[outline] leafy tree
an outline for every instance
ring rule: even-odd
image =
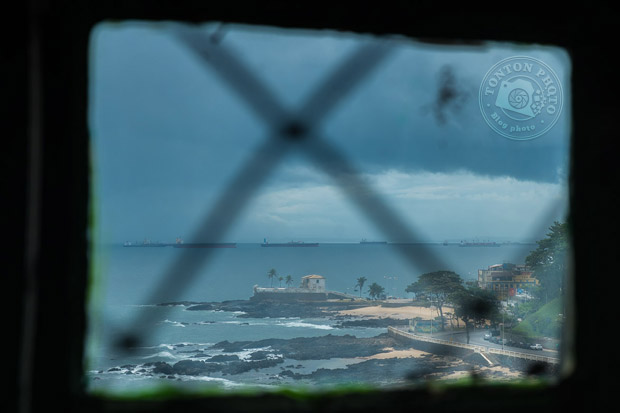
[[[375,300],[380,297],[384,294],[384,287],[381,286],[375,282],[369,286],[368,293],[371,298],[371,299]]]
[[[445,331],[445,318],[443,314],[443,307],[447,301],[449,301],[451,295],[463,289],[462,280],[459,275],[452,271],[437,271],[423,274],[422,274],[417,281],[407,286],[405,291],[417,294],[423,293],[430,297],[431,301],[437,305],[441,320],[441,329]]]
[[[285,278],[281,276],[278,278],[279,282],[279,287],[281,287],[282,282],[284,279]]]
[[[467,343],[469,344],[470,338],[469,334],[471,323],[477,323],[488,320],[496,321],[499,317],[499,302],[495,295],[490,291],[484,290],[474,285],[468,285],[468,288],[462,288],[455,292],[451,296],[451,300],[454,305],[455,316],[463,320],[465,324]]]
[[[534,277],[538,279],[541,287],[538,293],[540,298],[547,302],[563,294],[564,286],[564,281],[567,270],[567,263],[569,243],[569,230],[568,223],[562,223],[555,221],[544,239],[537,241],[538,247],[526,257],[526,264],[532,269]]]
[[[293,279],[291,275],[287,275],[285,279],[285,283],[289,288],[292,283],[293,283]]]
[[[408,293],[413,293],[416,297],[420,294],[423,294],[422,287],[417,283],[413,283],[409,285],[408,285],[405,290]]]
[[[356,289],[356,290],[359,289],[360,295],[360,299],[361,297],[363,286],[367,280],[367,278],[362,276],[362,277],[357,278]]]
[[[276,276],[277,274],[275,269],[273,268],[268,271],[267,275],[271,282],[271,287],[273,287],[273,280]]]

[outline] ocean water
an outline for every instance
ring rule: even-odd
[[[217,386],[228,390],[246,386],[272,386],[286,382],[276,378],[282,366],[295,366],[295,372],[305,374],[320,368],[344,368],[360,359],[286,360],[281,365],[229,376],[218,374],[191,376],[175,376],[152,374],[148,363],[165,362],[171,365],[181,360],[205,360],[222,352],[209,347],[220,341],[239,341],[349,334],[358,337],[372,337],[387,331],[381,328],[335,328],[335,320],[304,318],[244,318],[240,312],[208,311],[188,311],[185,305],[157,306],[163,302],[195,301],[199,302],[249,299],[254,285],[269,286],[268,271],[273,267],[279,276],[292,275],[296,287],[303,275],[318,274],[325,276],[328,289],[358,295],[354,288],[357,277],[367,277],[366,287],[375,281],[384,287],[388,295],[406,298],[405,288],[421,274],[420,269],[406,261],[393,245],[323,244],[315,248],[261,248],[259,244],[238,244],[235,249],[190,250],[170,248],[125,248],[121,246],[101,246],[93,255],[93,286],[89,303],[90,329],[87,344],[86,370],[90,390],[117,392],[147,388],[165,383],[189,387]],[[534,245],[503,245],[499,247],[463,247],[429,244],[409,246],[420,249],[418,253],[437,254],[446,269],[456,271],[465,280],[477,279],[477,269],[501,262],[522,263]],[[115,346],[121,334],[134,326],[141,316],[145,325],[139,325],[147,332],[130,354]],[[194,261],[200,264],[191,278],[182,273]],[[256,350],[234,353],[241,360],[247,360]],[[205,261],[200,254],[209,254]],[[274,280],[273,286],[281,284]]]

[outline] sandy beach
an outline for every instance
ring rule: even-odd
[[[514,370],[504,366],[497,365],[492,367],[484,366],[478,366],[465,370],[457,369],[453,371],[439,372],[431,376],[438,380],[446,380],[446,381],[462,379],[471,376],[472,372],[475,372],[483,377],[492,378],[495,380],[512,380],[525,377],[525,373]],[[412,349],[395,349],[391,347],[383,348],[384,351],[367,357],[360,357],[360,359],[367,360],[407,359],[410,358],[429,358],[432,360],[441,361],[449,364],[456,368],[463,366],[463,362],[458,359],[452,359],[448,357],[439,356],[429,353],[411,348]]]
[[[405,320],[419,317],[423,319],[430,319],[438,316],[437,309],[418,306],[386,307],[379,305],[339,311],[338,314],[345,316],[353,316],[369,318],[389,318]],[[445,316],[453,311],[451,307],[444,307],[443,312]]]
[[[380,359],[403,358],[416,358],[425,356],[431,354],[426,352],[414,349],[396,350],[393,348],[389,347],[382,349],[387,352],[378,353],[368,357],[362,357],[362,359]]]
[[[488,379],[499,380],[512,380],[526,377],[525,373],[501,365],[491,366],[471,366],[471,369],[463,370],[457,369],[465,364],[461,360],[440,356],[414,349],[395,349],[391,347],[383,348],[384,351],[367,357],[360,357],[360,359],[367,360],[407,359],[410,358],[429,358],[436,361],[441,361],[455,367],[455,371],[439,372],[431,376],[438,380],[447,381],[463,379],[469,376],[474,372],[479,375]]]
[[[439,373],[432,375],[434,379],[451,381],[461,379],[470,376],[474,371],[482,377],[495,380],[512,380],[525,377],[525,373],[501,365],[489,366],[471,366],[471,369],[457,369],[465,364],[461,359],[440,356],[413,348],[405,349],[396,349],[392,347],[387,347],[381,352],[360,359],[369,360],[408,359],[428,359],[450,364],[456,369],[452,371]],[[438,316],[437,309],[417,306],[384,307],[380,305],[375,305],[354,309],[338,311],[338,315],[377,319],[386,318],[406,320],[418,317],[427,320]],[[445,306],[443,310],[444,316],[453,313],[453,308]]]

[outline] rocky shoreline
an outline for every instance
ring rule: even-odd
[[[170,378],[182,376],[208,375],[220,377],[237,375],[249,372],[270,372],[270,383],[296,383],[317,384],[351,383],[370,384],[379,386],[405,384],[418,380],[454,378],[470,375],[483,376],[496,379],[523,373],[513,369],[495,370],[486,368],[482,360],[473,356],[463,357],[447,354],[432,354],[422,351],[415,356],[399,356],[394,353],[412,351],[412,345],[385,334],[367,338],[360,338],[349,335],[340,336],[331,334],[317,337],[303,337],[288,339],[271,339],[252,341],[222,341],[212,346],[207,350],[220,350],[222,355],[208,357],[201,351],[188,355],[188,359],[173,363],[158,362],[146,367],[155,375]],[[266,300],[236,300],[220,302],[180,302],[159,304],[163,306],[184,306],[189,311],[225,311],[238,313],[237,318],[328,318],[334,328],[382,328],[407,324],[407,320],[385,317],[375,317],[342,315],[341,311],[354,310],[378,305],[374,301],[277,302]],[[320,367],[311,371],[301,368],[301,362],[347,358],[355,361],[342,368],[328,368]],[[231,354],[254,350],[249,358],[243,359]]]
[[[273,338],[253,341],[221,341],[209,347],[188,352],[186,359],[173,363],[159,361],[139,366],[147,375],[177,380],[181,377],[207,376],[220,378],[248,373],[268,377],[271,384],[300,383],[316,385],[337,383],[346,384],[359,383],[379,386],[405,384],[418,380],[456,378],[471,375],[478,378],[504,379],[524,376],[524,369],[508,367],[489,368],[477,354],[458,355],[452,354],[432,354],[423,349],[414,349],[410,343],[404,342],[385,333],[372,337],[357,337],[350,335],[327,335],[316,337],[300,337],[288,339]],[[407,320],[400,318],[343,315],[343,311],[379,306],[376,302],[353,300],[310,302],[286,302],[263,300],[236,300],[219,302],[176,302],[158,304],[162,306],[183,306],[189,311],[217,311],[234,312],[239,319],[262,318],[328,318],[333,328],[382,328],[408,324]],[[330,364],[321,361],[344,360],[346,365],[336,368],[324,368]],[[314,365],[314,369],[306,369],[307,362]],[[250,356],[239,357],[239,353]]]
[[[251,341],[223,341],[202,349],[189,350],[185,359],[172,363],[158,361],[137,365],[125,365],[108,369],[107,373],[134,374],[162,379],[179,380],[204,377],[236,380],[231,376],[239,376],[239,380],[247,373],[268,378],[268,384],[302,384],[311,385],[360,384],[378,386],[391,386],[404,385],[426,380],[438,380],[472,375],[478,378],[503,379],[511,372],[484,368],[477,358],[462,358],[445,355],[436,355],[422,352],[410,357],[399,357],[396,353],[411,351],[410,346],[385,333],[372,337],[360,338],[349,335],[328,335],[316,337],[302,337],[290,339],[270,339]],[[346,366],[335,368],[325,368],[321,362],[335,359],[351,361]],[[308,362],[317,362],[318,368],[308,370],[304,365]],[[177,344],[179,351],[185,344]],[[212,355],[214,350],[220,354]]]
[[[338,333],[306,337],[227,340],[214,343],[186,342],[167,344],[142,358],[158,357],[157,359],[133,364],[122,364],[103,370],[93,371],[93,381],[118,380],[119,376],[140,379],[167,380],[200,384],[205,382],[226,388],[241,386],[307,386],[358,385],[384,387],[407,385],[433,380],[448,380],[472,377],[493,380],[507,380],[526,376],[523,366],[502,364],[491,368],[477,353],[439,353],[385,332],[369,337]],[[252,318],[277,318],[328,319],[331,328],[356,328],[385,329],[389,326],[408,324],[406,319],[379,317],[374,314],[384,314],[381,309],[350,313],[350,311],[366,307],[378,307],[376,302],[353,301],[301,302],[281,302],[239,300],[220,302],[179,302],[158,304],[162,306],[180,306],[189,311],[219,311],[233,313],[234,317],[248,322],[234,323],[240,325],[252,323]],[[178,322],[184,326],[216,322]],[[130,362],[136,363],[139,358],[133,358]]]
[[[212,345],[204,350],[220,350],[221,354],[208,356],[201,350],[189,351],[186,359],[173,363],[159,361],[136,365],[126,365],[109,369],[108,372],[115,372],[123,374],[137,374],[177,380],[184,376],[189,377],[205,376],[221,378],[251,372],[269,371],[271,383],[303,383],[316,385],[331,384],[371,384],[376,386],[403,384],[417,380],[470,371],[472,366],[453,357],[438,357],[428,354],[414,358],[389,358],[389,352],[396,350],[407,350],[407,346],[387,334],[381,334],[374,337],[358,338],[350,335],[338,336],[329,334],[321,337],[303,337],[291,339],[273,339],[234,342],[224,341]],[[319,368],[310,372],[297,372],[303,367],[300,362],[331,359],[359,359],[345,368]],[[237,354],[250,350],[249,356],[241,359]],[[381,353],[387,358],[372,358]],[[272,367],[279,367],[279,371],[274,372]]]
[[[286,302],[263,300],[258,301],[250,300],[233,300],[235,301],[211,302],[193,302],[189,301],[162,303],[158,306],[184,306],[189,311],[223,311],[240,313],[237,318],[327,318],[335,321],[334,328],[365,327],[386,328],[391,325],[402,325],[408,323],[400,319],[387,317],[375,318],[344,316],[339,314],[340,311],[356,309],[378,305],[373,301],[312,301]]]
[[[165,349],[158,357],[171,358],[175,361],[151,361],[141,364],[125,364],[94,372],[94,381],[122,375],[181,381],[209,382],[226,386],[251,385],[311,385],[356,384],[378,386],[391,386],[406,385],[427,380],[446,380],[468,377],[496,380],[512,379],[526,376],[530,368],[512,360],[498,360],[493,368],[479,354],[465,350],[459,352],[441,351],[431,346],[410,341],[385,333],[369,337],[359,337],[348,334],[340,335],[336,334],[308,337],[280,338],[213,342],[202,344],[194,342],[164,345]],[[385,329],[389,326],[408,325],[408,320],[402,315],[411,313],[386,311],[386,307],[371,301],[353,300],[310,302],[277,302],[266,300],[237,300],[220,302],[178,302],[162,303],[157,306],[181,306],[188,311],[219,311],[231,313],[236,318],[249,321],[234,323],[241,325],[253,323],[250,319],[273,318],[328,319],[330,328],[354,328]],[[182,322],[181,326],[216,323],[216,321]],[[411,303],[402,303],[405,311],[416,306]],[[395,317],[383,317],[379,315],[392,315]]]

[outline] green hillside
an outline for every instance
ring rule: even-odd
[[[534,313],[529,315],[511,331],[516,334],[528,337],[543,337],[560,338],[562,325],[561,319],[558,315],[562,313],[563,309],[561,298],[557,298],[543,306]]]

